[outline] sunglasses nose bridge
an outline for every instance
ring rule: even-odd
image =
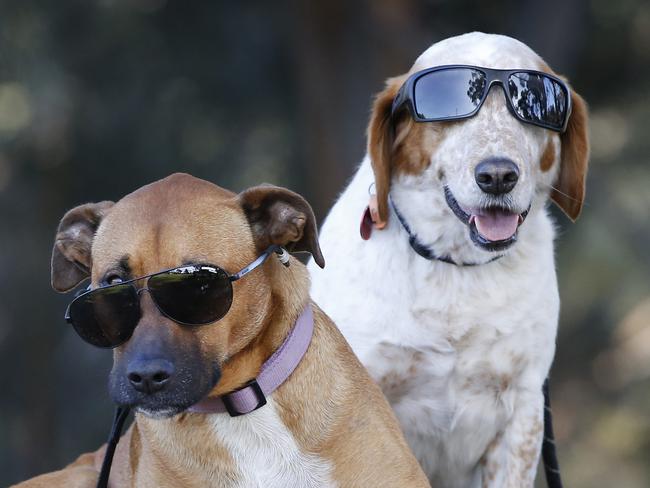
[[[503,79],[502,79],[498,77],[488,77],[488,81],[486,90],[484,98],[488,98],[487,97],[494,86],[495,85],[499,85],[503,91],[507,98],[507,93],[506,84]]]
[[[161,309],[160,305],[156,302],[155,296],[149,288],[145,286],[136,290],[137,295],[140,302],[141,315],[143,316],[147,313],[147,309],[161,313],[163,316],[167,317],[167,314]],[[149,300],[143,299],[144,292],[148,292]]]
[[[508,85],[510,75],[508,72],[503,74],[493,75],[489,77],[488,86],[486,90],[486,94],[484,96],[484,101],[486,100],[490,92],[494,85],[498,85],[501,89],[505,99],[505,104],[508,110],[515,118],[519,118],[516,112],[516,110],[513,104],[513,101],[510,95]]]
[[[144,292],[147,292],[150,298],[154,305],[158,308],[158,306],[153,295],[148,287],[145,286],[136,290],[136,291],[141,310],[144,314],[143,301]]]
[[[137,293],[140,300],[141,313],[143,317],[147,312],[146,307],[149,306],[149,310],[152,311],[157,312],[162,315],[165,319],[169,319],[176,323],[180,323],[179,321],[171,317],[170,316],[157,301],[155,295],[148,287],[144,287],[137,290]],[[148,301],[142,299],[142,295],[145,291],[148,293],[149,299]]]
[[[501,88],[503,93],[506,100],[506,104],[509,110],[512,110],[511,103],[508,93],[506,83],[508,82],[500,77],[492,75],[486,75],[487,81],[485,91],[480,104],[479,109],[483,107],[484,104],[487,100],[493,87],[497,85]]]

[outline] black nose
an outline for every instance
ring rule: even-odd
[[[174,368],[173,364],[166,360],[162,359],[144,360],[138,359],[131,362],[127,369],[127,378],[134,388],[138,391],[147,394],[151,394],[163,389],[169,381],[174,372]]]
[[[475,169],[475,179],[478,185],[484,192],[497,195],[510,192],[515,186],[518,180],[519,174],[519,170],[516,164],[512,161],[508,159],[489,159],[478,164]]]

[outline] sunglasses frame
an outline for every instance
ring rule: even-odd
[[[150,291],[148,287],[136,288],[135,283],[142,280],[148,280],[152,277],[178,270],[186,268],[193,268],[198,271],[207,269],[215,273],[224,273],[228,279],[230,284],[242,278],[264,263],[273,253],[283,256],[284,250],[281,246],[275,245],[271,245],[264,251],[252,262],[236,273],[231,274],[219,266],[208,264],[187,264],[178,266],[135,278],[112,285],[103,286],[93,289],[88,289],[75,297],[68,305],[65,312],[64,318],[66,322],[76,328],[70,313],[71,308],[74,303],[91,294],[108,289],[126,285],[132,287],[138,296],[144,291]],[[180,321],[172,317],[163,310],[152,295],[152,300],[162,315],[181,325],[188,326],[200,326],[209,324],[221,320],[229,311],[232,304],[232,299],[227,311],[218,319],[202,323],[189,323]],[[127,339],[115,345],[103,346],[95,344],[90,344],[96,347],[104,349],[113,349],[127,342],[131,336],[132,332]],[[88,341],[82,337],[85,342],[89,342]]]
[[[524,123],[541,127],[561,133],[566,131],[572,108],[571,97],[571,92],[568,86],[564,81],[557,77],[541,71],[525,69],[495,69],[469,65],[443,65],[416,72],[403,83],[393,101],[391,113],[392,118],[406,105],[413,120],[417,122],[434,122],[466,119],[474,116],[478,113],[494,84],[500,85],[506,97],[508,109],[517,119]],[[483,73],[486,80],[486,88],[476,108],[471,112],[465,115],[434,118],[420,117],[416,111],[415,100],[415,87],[418,80],[427,75],[434,72],[460,68],[475,70]],[[509,77],[517,73],[540,75],[548,78],[559,84],[564,91],[567,101],[564,120],[561,128],[539,122],[534,122],[521,117],[513,106],[507,86]]]

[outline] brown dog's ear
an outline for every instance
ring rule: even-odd
[[[386,221],[388,217],[388,195],[390,188],[392,165],[391,161],[395,143],[395,131],[391,119],[391,114],[393,101],[406,76],[400,76],[387,80],[385,89],[376,96],[374,100],[367,133],[367,150],[370,157],[374,174],[379,217],[381,221]]]
[[[572,110],[566,131],[561,136],[561,164],[558,177],[551,192],[551,198],[564,212],[572,221],[576,220],[581,211],[585,193],[585,184],[589,155],[588,122],[588,111],[585,101],[571,89]]]
[[[91,257],[91,248],[94,235],[101,221],[109,209],[113,206],[113,202],[106,201],[98,203],[91,203],[78,206],[67,212],[59,224],[53,249],[51,264],[51,280],[52,286],[56,291],[63,292],[69,291],[84,279],[89,276],[92,264]]]
[[[248,189],[239,194],[238,198],[248,220],[259,251],[263,250],[273,244],[282,246],[291,252],[310,252],[316,262],[322,269],[325,264],[318,241],[316,220],[310,205],[303,197],[287,189],[270,185],[262,185]]]

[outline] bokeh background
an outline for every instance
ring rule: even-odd
[[[60,467],[104,441],[113,415],[105,384],[112,353],[86,346],[61,319],[69,297],[56,295],[49,287],[49,260],[54,231],[65,210],[80,203],[115,198],[174,171],[186,171],[237,191],[264,181],[291,187],[308,197],[321,220],[363,156],[370,96],[380,90],[385,78],[405,72],[418,54],[435,41],[474,29],[509,34],[527,43],[558,71],[567,75],[591,106],[592,157],[587,200],[582,218],[574,226],[556,212],[559,227],[558,262],[562,311],[552,389],[560,459],[567,487],[650,487],[650,132],[650,3],[642,0],[506,0],[483,2],[466,0],[188,1],[158,0],[0,0],[0,486]]]

